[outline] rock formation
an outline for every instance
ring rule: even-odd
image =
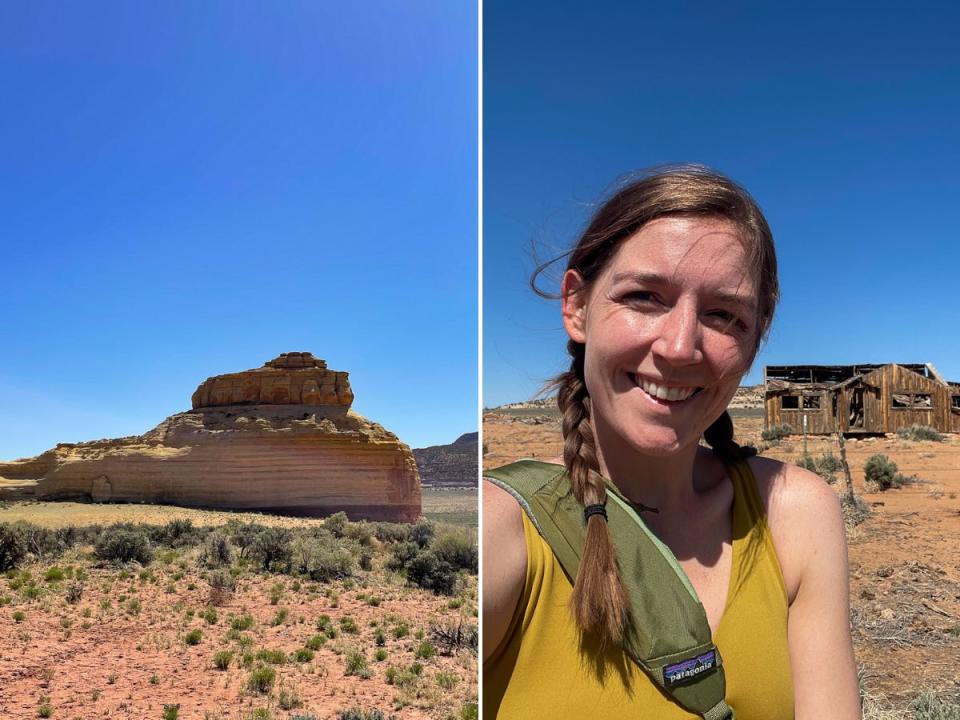
[[[476,488],[478,484],[478,432],[463,434],[451,444],[433,446],[413,450],[422,482],[424,486],[441,487],[465,487]]]
[[[208,378],[193,395],[193,410],[171,416],[145,435],[72,444],[60,444],[36,457],[0,464],[0,498],[87,499],[99,502],[141,502],[322,517],[343,510],[353,519],[413,522],[421,515],[420,482],[413,454],[394,434],[349,409],[353,399],[347,373],[328,370],[325,363],[309,353],[284,353],[261,368]]]

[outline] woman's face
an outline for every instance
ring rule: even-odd
[[[582,292],[583,278],[575,271],[568,271],[563,282],[563,312],[565,328],[572,339],[585,345],[585,380],[591,400],[592,417],[598,436],[614,433],[640,453],[666,455],[698,442],[704,430],[726,409],[750,363],[757,341],[757,294],[755,278],[745,276],[746,257],[735,225],[722,218],[666,217],[651,221],[623,243],[592,285]]]

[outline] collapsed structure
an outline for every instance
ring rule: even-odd
[[[960,383],[946,381],[931,364],[900,364],[890,363],[835,366],[812,365],[770,366],[765,367],[765,426],[788,425],[794,433],[827,434],[841,432],[847,434],[891,433],[915,424],[933,427],[940,432],[960,432]]]
[[[210,508],[322,517],[343,510],[352,518],[412,523],[421,515],[420,480],[412,451],[392,433],[349,409],[354,398],[346,372],[333,371],[309,352],[284,353],[260,368],[212,377],[201,383],[192,398],[193,409],[169,417],[145,435],[80,443],[62,443],[36,457],[0,464],[0,499],[26,498],[158,503]]]

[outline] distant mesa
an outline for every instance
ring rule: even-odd
[[[349,409],[354,399],[347,373],[327,369],[326,363],[307,352],[284,353],[259,368],[211,377],[201,383],[192,397],[192,410],[172,415],[144,435],[79,443],[64,443],[35,457],[0,464],[0,499],[90,500],[100,502],[140,502],[321,517],[344,510],[350,518],[413,523],[421,514],[420,479],[412,451],[391,432]]]
[[[428,487],[449,488],[476,488],[478,481],[478,432],[470,432],[462,435],[451,444],[433,446],[413,450],[423,485]]]

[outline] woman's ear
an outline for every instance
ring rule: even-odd
[[[588,292],[582,277],[576,270],[566,270],[561,286],[561,307],[564,326],[569,337],[574,341],[583,345],[586,341],[586,313],[588,297]]]

